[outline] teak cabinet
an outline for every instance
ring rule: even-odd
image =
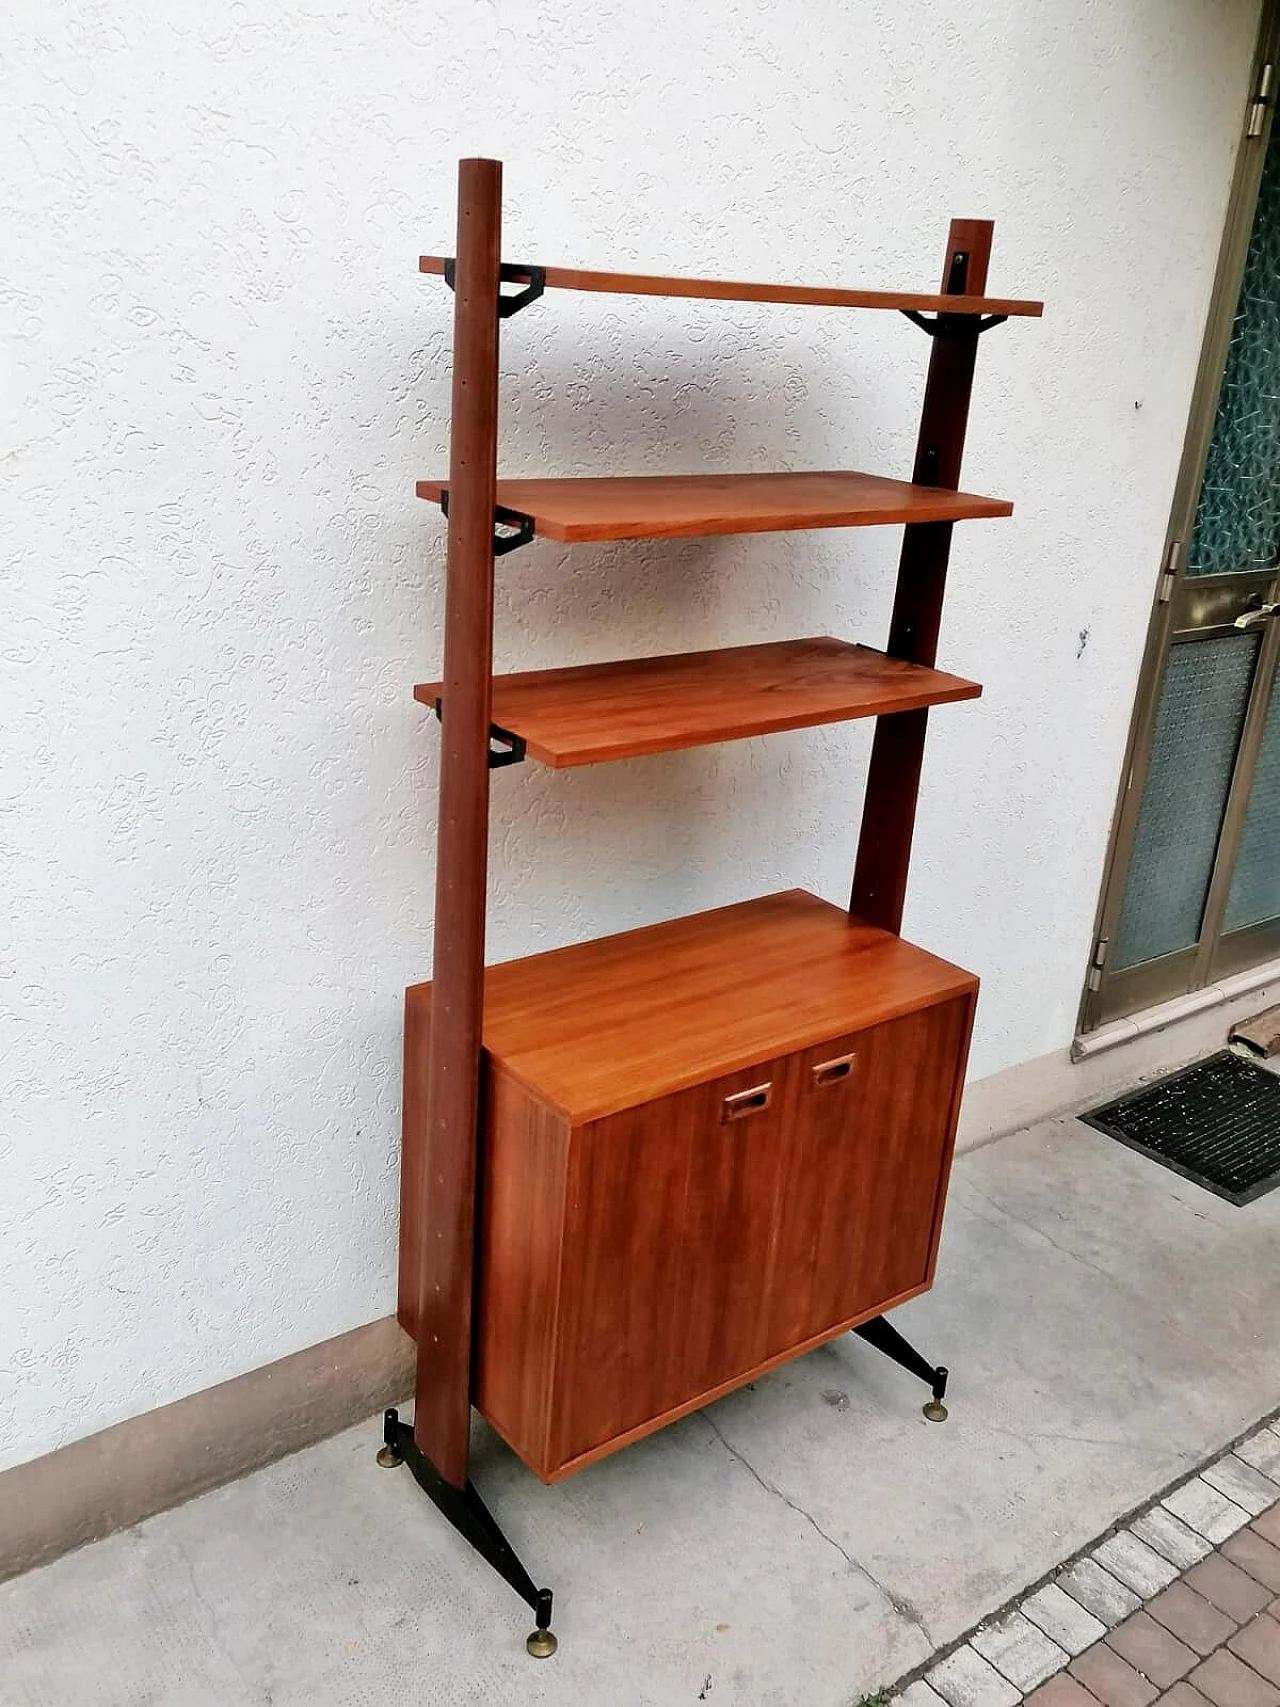
[[[538,1476],[553,1481],[928,1286],[932,1273],[977,983],[971,976],[807,894],[792,892],[491,969],[481,1091],[474,1405]],[[406,994],[406,1085],[412,1110],[426,1093],[432,987],[421,984]],[[405,1267],[415,1269],[426,1229],[412,1222],[412,1192],[406,1193]]]
[[[468,1478],[472,1405],[540,1477],[553,1482],[849,1327],[933,1388],[926,1415],[941,1421],[947,1371],[926,1361],[883,1316],[932,1282],[978,981],[899,936],[929,709],[978,697],[978,684],[935,668],[953,526],[1010,515],[1010,502],[960,491],[961,464],[979,337],[1005,320],[1038,317],[1039,302],[985,296],[991,222],[953,220],[937,293],[907,293],[588,272],[501,260],[501,164],[467,159],[459,167],[457,255],[421,259],[455,294],[450,472],[417,484],[449,521],[441,675],[414,690],[441,720],[433,982],[407,991],[399,1317],[418,1344],[414,1423],[386,1413],[382,1464],[406,1463],[434,1503],[536,1610],[530,1653],[553,1653],[550,1592],[536,1586]],[[928,334],[928,372],[910,480],[848,469],[498,479],[499,327],[549,294],[583,291],[693,299],[897,311]],[[875,726],[849,909],[793,890],[493,967],[484,962],[491,772],[526,760],[562,769],[870,716]],[[538,537],[571,543],[865,526],[904,528],[896,597],[884,650],[842,636],[765,637],[753,645],[493,675],[494,566]]]

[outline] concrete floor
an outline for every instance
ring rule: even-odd
[[[729,1707],[844,1707],[904,1672],[1280,1403],[1280,1192],[1237,1210],[1074,1121],[1060,1119],[967,1155],[957,1163],[936,1290],[894,1318],[927,1352],[952,1366],[952,1420],[939,1427],[921,1419],[922,1388],[850,1336],[552,1489],[541,1488],[490,1435],[480,1440],[475,1479],[538,1577],[555,1588],[561,1652],[547,1663],[525,1657],[526,1610],[433,1512],[406,1472],[376,1469],[377,1420],[0,1588],[0,1702],[5,1707],[243,1707],[381,1707],[388,1703],[665,1707],[705,1700]]]

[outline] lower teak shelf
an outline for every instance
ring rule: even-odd
[[[526,743],[528,755],[555,769],[628,758],[769,733],[920,709],[979,697],[980,684],[832,637],[814,637],[729,648],[520,673],[493,678],[491,708],[494,726]],[[415,697],[425,704],[444,703],[444,683],[436,681],[415,687]]]
[[[976,978],[804,892],[792,891],[490,968],[486,974],[474,1404],[536,1475],[552,1482],[926,1288],[932,1279],[977,986]],[[410,1333],[423,1228],[415,1222],[422,1184],[430,984],[407,990],[400,1315]]]

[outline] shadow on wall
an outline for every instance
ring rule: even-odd
[[[648,473],[851,466],[909,474],[928,346],[895,317],[638,299],[618,305],[554,290],[504,326],[499,467],[504,474]],[[496,959],[797,883],[844,899],[852,867],[870,725],[845,725],[559,773],[532,762],[493,778],[489,958]],[[898,529],[572,545],[536,541],[496,566],[495,669],[527,669],[822,633],[883,645],[900,536]],[[441,649],[445,525],[433,506],[417,505],[410,522],[414,551],[426,562],[425,629],[431,637],[415,679],[436,672]],[[448,420],[449,360],[433,325],[423,376],[430,418]],[[417,776],[425,836],[433,822],[439,746],[425,717]],[[453,301],[437,279],[424,277],[424,319],[450,321]],[[411,478],[448,467],[443,445]],[[823,779],[839,779],[836,812]]]

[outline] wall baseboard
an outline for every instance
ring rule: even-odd
[[[1076,1112],[1101,1103],[1149,1078],[1171,1072],[1217,1049],[1225,1048],[1232,1025],[1280,1000],[1280,979],[1272,974],[1269,982],[1260,983],[1256,974],[1217,986],[1212,996],[1193,1003],[1170,1003],[1114,1025],[1104,1048],[1059,1050],[966,1085],[956,1150],[971,1150],[1043,1119]]]
[[[0,1580],[49,1561],[67,1551],[131,1525],[350,1426],[412,1392],[415,1346],[391,1316],[345,1333],[249,1373],[128,1420],[0,1474]]]

